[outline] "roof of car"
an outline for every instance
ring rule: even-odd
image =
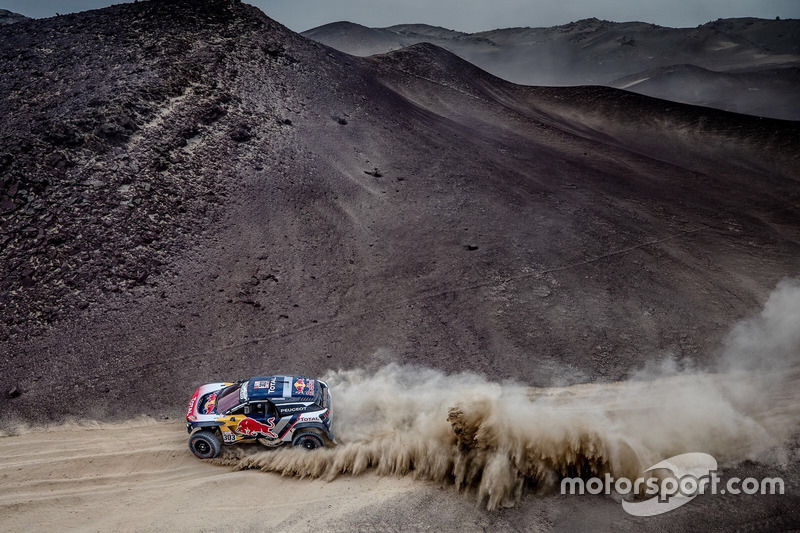
[[[249,400],[290,398],[294,400],[313,400],[316,396],[320,387],[318,381],[312,378],[292,376],[266,376],[262,377],[254,377],[248,380],[247,385],[247,396]]]

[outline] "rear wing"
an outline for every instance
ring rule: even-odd
[[[317,403],[326,409],[330,407],[330,397],[328,385],[324,382],[320,380],[316,380],[319,385],[319,391],[320,397]]]

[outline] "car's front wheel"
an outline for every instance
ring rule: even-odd
[[[216,433],[206,430],[202,430],[192,434],[189,438],[189,448],[199,459],[211,459],[219,455],[222,443]]]
[[[324,440],[315,432],[308,431],[306,432],[302,432],[295,436],[293,440],[293,445],[297,447],[301,447],[307,450],[314,450],[320,448],[324,448]]]

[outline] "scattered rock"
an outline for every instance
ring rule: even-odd
[[[251,132],[250,134],[249,126],[245,125],[239,125],[232,130],[230,134],[230,138],[234,141],[239,143],[246,142],[253,138]]]
[[[226,110],[218,104],[214,104],[203,114],[202,121],[203,123],[208,124],[215,122],[221,118],[226,114]]]
[[[62,169],[66,167],[68,162],[65,156],[60,152],[54,152],[47,157],[46,162],[47,165],[57,169]]]
[[[138,126],[135,120],[130,117],[126,116],[122,117],[118,120],[118,125],[125,130],[134,131],[138,130]]]
[[[120,126],[114,123],[105,123],[98,128],[98,134],[111,141],[122,141],[125,137],[125,130]]]
[[[197,126],[192,126],[183,129],[179,135],[184,139],[191,139],[199,134],[199,130]]]
[[[62,147],[73,148],[82,145],[84,142],[84,138],[76,128],[68,124],[60,124],[53,127],[53,129],[45,135],[45,140],[46,140],[55,146]]]
[[[5,196],[0,201],[0,213],[5,213],[13,211],[16,209],[16,204],[9,197]]]
[[[274,58],[279,57],[283,57],[285,50],[282,46],[278,45],[273,46],[265,47],[264,50],[267,55]]]
[[[17,386],[14,386],[8,391],[7,396],[10,399],[16,398],[20,396],[22,393],[21,389]]]
[[[545,298],[551,295],[552,292],[550,288],[546,286],[540,286],[532,289],[531,292],[532,294],[541,298]]]

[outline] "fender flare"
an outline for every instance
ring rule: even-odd
[[[304,422],[294,426],[292,429],[292,439],[297,431],[304,429],[316,429],[321,430],[330,441],[336,444],[336,441],[333,434],[327,426],[320,422]]]
[[[187,432],[191,434],[195,429],[204,428],[217,427],[225,425],[221,422],[211,421],[205,421],[201,422],[187,422]]]

